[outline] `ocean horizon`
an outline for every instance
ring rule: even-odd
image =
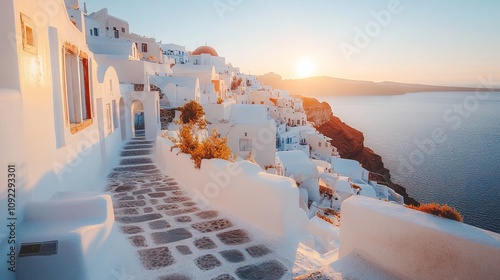
[[[500,209],[497,204],[500,199],[500,146],[498,140],[500,136],[500,93],[450,92],[429,92],[398,95],[316,97],[321,101],[329,102],[334,114],[349,125],[363,132],[366,146],[382,157],[386,168],[390,170],[393,181],[405,187],[409,195],[423,203],[435,202],[452,206],[462,214],[465,223],[495,232],[500,233]]]

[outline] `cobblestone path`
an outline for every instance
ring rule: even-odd
[[[137,255],[145,269],[145,280],[149,273],[159,280],[177,280],[198,279],[192,275],[204,275],[203,279],[229,280],[234,279],[290,279],[291,271],[280,261],[276,259],[270,246],[259,241],[246,230],[237,226],[220,212],[210,209],[204,209],[194,201],[190,197],[172,178],[161,174],[155,165],[151,156],[154,148],[154,141],[146,141],[142,138],[134,138],[126,144],[121,154],[120,166],[114,169],[108,176],[108,191],[112,194],[116,221],[123,232],[137,251]]]

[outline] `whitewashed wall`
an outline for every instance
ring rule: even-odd
[[[340,258],[352,254],[356,254],[383,269],[402,279],[500,279],[500,234],[487,231],[465,224],[409,209],[399,205],[359,196],[353,196],[342,203],[340,247]]]
[[[297,240],[302,237],[308,227],[308,219],[306,213],[299,206],[299,190],[291,179],[265,173],[260,167],[246,161],[234,163],[219,159],[203,160],[200,170],[194,168],[194,164],[188,155],[178,153],[178,148],[170,152],[171,142],[167,139],[159,137],[156,143],[156,162],[163,173],[174,178],[184,187],[194,194],[200,202],[207,202],[216,207],[225,210],[252,225],[270,234],[277,236],[287,236]]]

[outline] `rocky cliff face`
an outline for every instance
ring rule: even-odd
[[[390,172],[385,167],[381,157],[369,148],[364,146],[364,137],[363,133],[353,128],[341,121],[338,117],[334,116],[329,104],[325,102],[320,103],[316,98],[301,97],[304,103],[304,108],[308,117],[308,121],[314,122],[316,129],[324,135],[332,139],[331,144],[336,146],[341,157],[356,160],[360,162],[364,168],[372,172],[370,175],[370,179],[386,184],[398,193],[403,196],[406,204],[418,205],[419,203],[408,195],[405,188],[397,184],[394,184],[390,179]]]

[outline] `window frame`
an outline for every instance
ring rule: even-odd
[[[37,39],[35,27],[34,23],[31,18],[26,15],[22,13],[20,13],[21,24],[22,40],[23,50],[31,53],[36,54],[37,52]],[[32,35],[28,37],[28,34]],[[29,30],[32,32],[27,32]]]
[[[240,138],[239,141],[238,146],[238,150],[241,152],[251,152],[253,149],[253,142],[251,138]]]
[[[62,49],[62,65],[63,95],[64,119],[65,127],[69,127],[71,134],[75,134],[89,126],[93,123],[93,115],[90,82],[90,72],[89,59],[86,53],[78,50],[76,46],[70,43],[66,42]]]

